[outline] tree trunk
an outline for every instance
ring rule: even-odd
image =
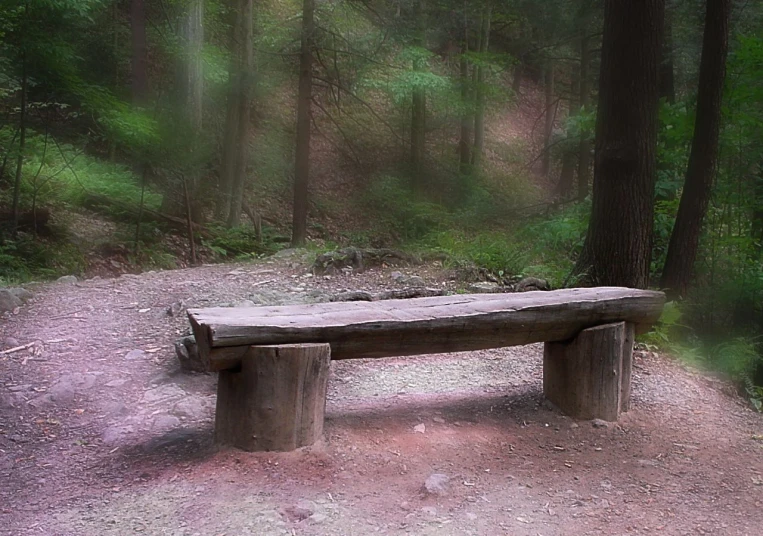
[[[412,173],[412,183],[414,190],[420,192],[424,190],[423,171],[423,160],[425,153],[426,105],[426,95],[424,87],[417,87],[413,89],[412,102],[411,129],[411,145],[410,149]],[[417,0],[416,7],[417,33],[414,44],[421,49],[425,46],[426,23],[425,14],[425,0]],[[424,66],[422,60],[415,60],[414,70],[423,70]]]
[[[231,227],[238,225],[240,221],[243,191],[246,177],[246,169],[248,161],[250,111],[251,101],[251,88],[253,80],[253,0],[237,0],[237,9],[232,15],[231,41],[232,59],[230,70],[230,85],[227,104],[223,154],[220,173],[220,195],[217,207],[217,217]]]
[[[314,0],[303,0],[303,10],[298,98],[294,193],[292,247],[304,246],[306,238],[307,215],[308,209],[308,189],[311,125],[312,79],[314,21]]]
[[[639,2],[623,2],[619,0],[606,0],[605,5],[596,142],[592,214],[583,250],[575,269],[583,284],[645,288],[649,283],[654,205],[654,193],[659,96],[658,85],[664,6],[664,0],[643,0]]]
[[[469,38],[467,10],[467,3],[464,1],[464,29],[459,68],[459,79],[461,86],[461,102],[463,107],[460,124],[459,157],[459,168],[461,175],[465,177],[471,173],[471,156],[472,130],[473,120],[471,110],[471,96],[469,78],[469,63],[466,56],[469,51]]]
[[[227,220],[227,227],[239,226],[242,209],[243,196],[249,153],[249,147],[251,96],[251,91],[253,80],[253,0],[241,0],[241,8],[240,21],[241,29],[240,34],[241,38],[239,51],[241,72],[237,111],[237,120],[238,124],[236,144],[238,147],[234,172],[231,183],[231,205]]]
[[[478,169],[484,151],[485,131],[485,90],[484,86],[485,82],[485,67],[481,64],[477,69],[477,84],[475,90],[475,109],[474,132],[474,148],[472,156],[472,164],[474,169]],[[489,42],[491,18],[491,6],[488,4],[485,8],[482,18],[481,24],[479,50],[480,55],[483,56],[489,51]],[[484,56],[480,61],[484,64]]]
[[[203,111],[203,70],[202,53],[204,33],[203,24],[204,0],[190,0],[181,22],[180,35],[182,48],[177,65],[177,92],[176,115],[179,127],[189,134],[189,149],[192,154],[197,148],[202,129]],[[170,182],[165,189],[162,204],[162,212],[178,216],[186,217],[187,205],[190,199],[193,221],[201,221],[201,208],[198,202],[198,194],[200,183],[199,162],[191,155],[187,171],[181,184]]]
[[[148,46],[146,28],[146,23],[145,0],[131,0],[131,24],[132,46],[131,77],[131,83],[133,102],[144,105],[148,95],[149,88],[148,83]]]
[[[668,103],[675,103],[675,83],[673,54],[672,15],[669,9],[666,9],[665,20],[664,41],[663,41],[659,83],[660,98],[664,98]]]
[[[27,100],[28,92],[28,70],[26,55],[26,49],[22,53],[22,75],[20,91],[21,91],[21,97],[19,123],[19,146],[14,180],[12,204],[12,219],[11,234],[15,237],[18,231],[19,219],[20,185],[22,177],[23,161],[26,138]],[[28,2],[26,8],[28,12]]]
[[[581,137],[578,150],[578,201],[583,202],[588,195],[588,189],[590,166],[591,141],[586,133],[581,133]],[[580,93],[579,100],[581,111],[588,113],[590,105],[590,92],[589,85],[590,81],[589,72],[590,59],[589,38],[586,36],[580,40],[580,68],[579,87]]]
[[[568,199],[572,192],[576,160],[576,152],[570,141],[566,140],[562,161],[562,167],[559,181],[557,185],[557,193],[560,198],[564,199]],[[579,69],[573,66],[571,77],[570,91],[570,95],[568,107],[569,111],[568,116],[572,116],[578,113],[580,108],[578,103],[579,89]]]
[[[700,68],[695,127],[690,156],[682,195],[666,258],[661,284],[671,297],[684,296],[690,284],[704,218],[712,192],[712,187],[717,166],[722,97],[725,77],[725,66],[728,47],[729,21],[732,0],[707,0],[702,53]]]
[[[545,67],[544,79],[545,101],[544,149],[542,163],[542,175],[548,176],[551,165],[550,149],[553,131],[555,111],[554,100],[554,66],[553,61],[549,59]]]

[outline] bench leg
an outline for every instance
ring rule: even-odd
[[[576,419],[593,419],[598,418],[608,421],[617,421],[620,412],[629,410],[634,325],[629,323],[621,322],[585,329],[570,341],[545,343],[543,383],[545,397],[566,414]]]
[[[236,447],[248,451],[288,451],[311,445],[322,437],[330,359],[330,346],[326,344],[295,344],[275,346],[252,346],[243,358],[240,370],[222,370],[219,374],[215,427],[215,439],[217,443]]]

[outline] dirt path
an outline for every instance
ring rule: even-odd
[[[10,337],[20,344],[40,341],[29,349],[0,356],[0,534],[89,535],[116,534],[199,535],[349,535],[384,534],[447,535],[692,534],[759,535],[763,524],[763,443],[753,437],[763,433],[763,418],[749,410],[720,382],[692,373],[661,357],[638,354],[635,360],[633,409],[616,425],[595,428],[591,422],[574,422],[545,405],[541,390],[541,347],[533,346],[460,354],[332,363],[325,444],[299,452],[284,454],[217,451],[211,443],[216,377],[180,373],[171,344],[188,327],[184,315],[168,316],[167,308],[181,301],[188,306],[319,299],[324,293],[347,289],[381,290],[394,286],[387,270],[327,279],[306,277],[304,267],[287,258],[266,263],[216,266],[36,287],[36,298],[16,315],[0,320],[0,343]],[[448,479],[439,492],[425,493],[423,485],[435,473]],[[414,271],[432,285],[442,285],[437,268]]]

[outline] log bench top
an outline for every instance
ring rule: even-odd
[[[659,318],[666,298],[662,292],[615,287],[597,287],[505,294],[474,294],[366,302],[339,302],[281,306],[232,308],[228,307],[189,309],[188,314],[202,359],[208,362],[210,371],[236,368],[251,345],[274,345],[300,343],[330,343],[332,359],[386,357],[474,350],[572,339],[583,329],[598,325],[622,321],[634,324],[637,332],[645,331]]]

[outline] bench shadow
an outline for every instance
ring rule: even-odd
[[[376,400],[370,404],[360,400],[356,405],[345,402],[327,405],[326,416],[327,422],[340,422],[351,427],[367,427],[375,420],[380,421],[397,420],[402,421],[430,419],[436,416],[450,421],[472,423],[486,420],[497,423],[503,422],[520,423],[531,420],[546,419],[551,415],[564,416],[544,399],[542,389],[532,388],[509,394],[491,393],[448,393],[433,395],[399,395],[388,399]]]
[[[218,451],[213,441],[214,433],[213,425],[194,428],[176,428],[159,435],[152,437],[146,441],[123,446],[114,453],[114,462],[126,464],[133,466],[154,466],[166,469],[179,465],[184,465],[201,462],[213,456]]]

